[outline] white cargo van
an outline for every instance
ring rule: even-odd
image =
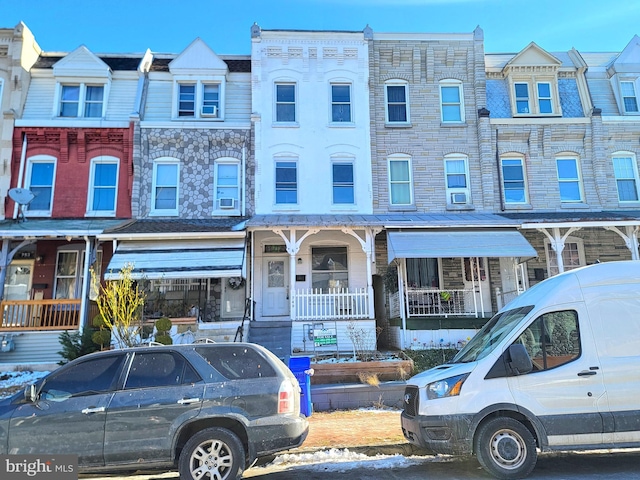
[[[537,459],[537,451],[640,447],[640,261],[602,263],[566,272],[541,282],[512,301],[494,316],[450,362],[416,375],[407,382],[401,421],[404,435],[410,442],[443,454],[475,454],[483,468],[496,477],[506,479],[522,478],[532,472]]]

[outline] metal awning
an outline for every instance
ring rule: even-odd
[[[151,241],[123,242],[119,244],[109,264],[104,276],[105,280],[117,280],[121,269],[128,264],[133,264],[132,279],[175,279],[198,278],[213,278],[245,276],[245,249],[244,238],[225,238],[199,241]]]
[[[389,264],[395,259],[410,258],[447,258],[470,257],[520,257],[527,258],[536,257],[537,253],[521,233],[515,230],[469,230],[465,231],[433,231],[387,232]]]

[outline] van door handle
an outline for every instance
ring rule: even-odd
[[[597,372],[595,371],[583,371],[576,374],[579,376],[592,376],[597,374]]]
[[[188,399],[181,399],[176,402],[179,404],[187,405],[200,402],[200,399],[198,398],[190,398]]]
[[[86,408],[80,411],[84,414],[98,413],[103,412],[106,410],[105,407],[89,407],[91,408]]]

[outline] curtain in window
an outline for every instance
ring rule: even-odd
[[[412,258],[406,260],[407,272],[407,281],[409,287],[422,288],[439,288],[438,260],[434,258],[423,258],[411,259]]]

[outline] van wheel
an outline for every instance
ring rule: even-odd
[[[221,428],[207,428],[197,433],[187,441],[180,455],[178,466],[181,480],[235,480],[241,477],[244,469],[245,461],[245,453],[241,442],[237,436],[229,430]]]
[[[486,422],[479,430],[475,440],[475,452],[481,466],[489,473],[500,479],[508,480],[522,478],[530,474],[536,464],[537,458],[536,442],[530,431],[520,422],[508,417],[499,417]]]

